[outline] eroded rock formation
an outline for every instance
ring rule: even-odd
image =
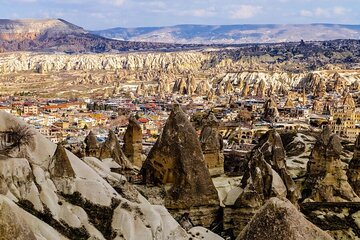
[[[255,215],[252,219],[242,231],[236,239],[239,240],[265,240],[263,239],[280,240],[286,239],[289,240],[312,239],[323,240],[332,240],[333,238],[328,234],[307,220],[297,209],[297,208],[286,199],[282,200],[278,198],[271,198]]]
[[[0,200],[0,239],[3,240],[8,240],[12,239],[21,240],[35,240],[37,239],[26,222],[22,219],[19,215],[8,203],[3,200]]]
[[[272,98],[270,98],[265,102],[264,107],[263,119],[266,121],[272,122],[276,120],[279,116],[279,111],[278,113],[277,105],[274,99]]]
[[[110,129],[108,136],[108,137],[101,147],[99,158],[101,159],[112,158],[115,162],[119,164],[122,169],[132,169],[133,167],[132,165],[123,152],[120,144],[115,133],[111,130]]]
[[[129,123],[124,136],[124,145],[123,147],[124,153],[129,160],[136,166],[140,168],[141,168],[142,164],[142,131],[141,127],[133,115],[129,120]]]
[[[50,173],[53,178],[73,178],[75,177],[75,173],[71,165],[71,163],[63,145],[59,143],[53,156],[50,163],[49,170]]]
[[[144,173],[144,177],[147,182],[163,183],[161,184],[171,183],[171,187],[167,192],[165,201],[168,208],[173,209],[184,209],[201,206],[205,206],[218,205],[219,203],[217,192],[212,182],[209,171],[206,167],[199,140],[195,130],[189,121],[187,116],[178,104],[175,104],[162,132],[157,141],[151,150],[143,166],[142,172]]]
[[[259,142],[255,148],[251,152],[248,160],[247,167],[240,186],[245,190],[239,197],[234,205],[241,206],[260,207],[266,200],[273,196],[283,197],[287,197],[292,203],[296,204],[299,197],[299,192],[286,167],[285,152],[280,135],[274,130],[270,130],[260,138]]]
[[[98,156],[99,152],[99,144],[94,133],[91,130],[85,139],[84,144],[85,142],[85,156],[90,157],[94,157]]]
[[[313,147],[307,167],[307,177],[304,185],[303,196],[307,201],[324,202],[360,201],[359,197],[356,194],[349,183],[343,164],[340,159],[340,155],[342,150],[340,139],[337,135],[332,133],[328,126],[324,128],[324,129]]]
[[[214,114],[210,113],[207,119],[206,119],[200,135],[200,140],[201,146],[204,156],[205,162],[212,176],[217,175],[221,175],[224,171],[224,166],[223,143],[223,139],[218,130],[219,123]]]
[[[360,193],[360,135],[359,135],[356,140],[355,143],[353,157],[350,162],[349,165],[349,167],[347,175],[350,183],[355,192],[359,197]]]

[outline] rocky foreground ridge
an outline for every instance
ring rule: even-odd
[[[81,160],[60,145],[57,146],[11,115],[0,111],[0,128],[2,140],[0,163],[0,235],[2,239],[189,239],[193,233],[193,239],[203,239],[205,234],[208,239],[222,239],[214,234],[207,233],[201,228],[194,229],[191,233],[186,231],[173,219],[164,206],[159,206],[152,205],[127,182],[125,177],[111,170],[116,169],[122,169],[120,165],[111,158],[100,160],[94,157],[88,157]],[[20,140],[15,142],[15,138]]]

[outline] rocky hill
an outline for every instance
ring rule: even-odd
[[[140,50],[163,50],[181,48],[181,46],[172,44],[165,44],[121,41],[108,39],[89,33],[82,28],[61,19],[33,20],[18,20],[0,19],[0,52],[19,51],[42,51],[63,52],[67,52],[71,53],[76,52],[100,52],[117,51]]]
[[[303,24],[299,25],[293,24],[278,25],[272,24],[262,24],[260,25],[180,25],[165,27],[121,28],[116,28],[92,32],[104,37],[122,40],[134,41],[157,42],[174,43],[211,44],[229,44],[252,43],[264,43],[285,42],[305,40],[306,41],[321,41],[339,39],[360,39],[360,25],[317,24]]]

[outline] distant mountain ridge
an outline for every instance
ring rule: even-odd
[[[65,52],[69,53],[104,52],[109,52],[130,51],[134,50],[138,51],[159,50],[172,50],[193,47],[172,44],[121,41],[107,38],[93,34],[85,30],[81,27],[77,26],[62,19],[21,19],[17,20],[5,19],[0,19],[0,52],[25,51]]]
[[[340,39],[360,39],[360,25],[323,24],[246,24],[242,25],[180,25],[164,27],[150,27],[128,28],[115,28],[97,31],[91,31],[91,33],[99,35],[103,37],[128,41],[173,43],[184,44],[190,43],[193,44],[231,44],[254,43],[296,42],[301,40],[308,41],[322,41]]]

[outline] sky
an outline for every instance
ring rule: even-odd
[[[29,18],[61,18],[89,30],[97,30],[115,27],[137,27],[160,26],[169,26],[179,24],[208,24],[212,25],[245,24],[295,24],[320,23],[360,24],[360,0],[0,0],[0,18],[16,19]]]

